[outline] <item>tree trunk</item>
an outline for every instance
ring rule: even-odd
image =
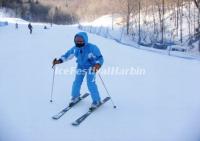
[[[181,6],[180,19],[180,40],[182,44],[183,41],[183,0],[181,2]]]
[[[127,31],[127,35],[129,35],[130,21],[130,13],[131,15],[130,6],[130,0],[128,0],[127,5],[127,17],[126,21]]]
[[[141,4],[139,0],[139,34],[138,43],[142,42],[141,41],[141,27],[140,23],[141,25],[140,21],[141,19],[140,18],[141,14],[140,16],[141,12]]]
[[[159,21],[160,25],[160,30],[162,34],[162,17],[161,10],[159,2],[157,6],[158,6]],[[160,41],[160,38],[159,39]]]
[[[161,41],[163,45],[164,41],[164,21],[165,9],[164,10],[165,6],[164,0],[162,0],[162,37]]]
[[[198,28],[197,32],[199,32],[196,34],[199,34],[200,30],[200,0],[193,0],[198,10]],[[200,38],[199,40],[199,53],[200,51]],[[199,37],[198,36],[198,38],[199,38]]]
[[[200,34],[199,36],[200,32],[200,7],[198,7],[199,11],[198,12],[198,32],[199,44],[199,53],[200,51]]]
[[[189,38],[191,38],[191,4],[190,0],[189,1],[188,5],[189,3]]]
[[[180,8],[179,4],[180,6],[179,2],[180,4],[179,0],[178,0],[177,5],[177,13],[176,17],[177,16],[176,23],[177,35],[178,35],[179,31],[178,33],[179,27],[179,16]]]
[[[156,22],[154,10],[154,5],[152,5],[153,18],[154,31],[154,35],[156,32]]]

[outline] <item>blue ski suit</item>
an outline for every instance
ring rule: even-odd
[[[102,66],[104,61],[103,57],[98,47],[88,42],[88,38],[87,33],[83,32],[80,32],[76,34],[75,37],[78,36],[83,38],[85,44],[83,47],[79,48],[75,46],[73,47],[69,50],[63,55],[62,55],[60,59],[64,62],[69,60],[75,57],[77,58],[76,63],[77,61],[77,66],[75,79],[72,86],[72,93],[71,91],[72,98],[75,98],[80,96],[80,91],[83,80],[86,74],[87,74],[87,84],[89,91],[90,91],[93,102],[99,101],[101,100],[97,86],[95,81],[96,73],[94,72],[92,72],[92,68],[95,64],[99,64]]]

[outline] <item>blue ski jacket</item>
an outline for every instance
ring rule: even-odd
[[[88,69],[96,64],[100,64],[102,66],[104,61],[103,57],[98,47],[95,45],[88,42],[88,37],[86,32],[80,32],[76,34],[75,37],[78,36],[82,37],[84,41],[85,45],[83,47],[79,48],[75,46],[74,46],[63,55],[62,55],[60,59],[64,62],[69,60],[75,57],[77,58],[76,63],[77,61],[77,68],[80,69]]]

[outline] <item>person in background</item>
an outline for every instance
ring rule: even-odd
[[[30,22],[28,25],[28,29],[30,30],[30,34],[32,34],[33,27],[32,26]]]
[[[16,23],[15,26],[16,29],[18,29],[18,23]]]

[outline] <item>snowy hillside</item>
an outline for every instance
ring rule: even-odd
[[[15,17],[16,16],[14,11],[8,8],[0,8],[0,18],[11,17]]]
[[[96,19],[92,22],[86,23],[81,23],[81,28],[86,31],[108,38],[111,38],[119,42],[127,44],[128,43],[131,47],[139,43],[140,47],[148,50],[152,50],[152,48],[156,48],[157,50],[162,49],[166,49],[165,47],[161,47],[155,46],[161,42],[162,34],[159,19],[159,15],[156,10],[157,10],[156,6],[149,6],[147,9],[143,9],[140,15],[136,12],[131,13],[129,35],[127,35],[126,30],[126,15],[121,14],[106,15]],[[165,13],[164,20],[164,44],[171,48],[174,48],[174,50],[183,50],[189,55],[193,54],[194,55],[199,55],[198,47],[196,44],[196,33],[198,29],[195,17],[197,16],[198,10],[193,3],[189,5],[186,1],[183,5],[182,13],[182,21],[181,25],[177,26],[177,16],[177,12],[181,12],[179,8],[171,9],[172,10],[167,9]],[[139,32],[139,16],[140,18],[140,35]],[[139,42],[139,34],[141,39]],[[178,17],[179,19],[181,16]]]
[[[89,34],[89,41],[99,46],[105,59],[105,63],[102,68],[102,70],[108,69],[114,67],[122,71],[125,69],[135,69],[134,73],[126,75],[118,72],[111,75],[105,74],[101,72],[103,78],[118,108],[113,110],[111,102],[105,104],[93,114],[89,117],[78,127],[73,127],[71,124],[74,120],[87,111],[91,103],[91,98],[89,97],[77,105],[67,113],[58,121],[52,120],[52,116],[62,109],[69,103],[70,99],[71,86],[74,79],[74,74],[64,74],[64,71],[76,66],[75,60],[57,66],[57,74],[55,77],[54,102],[50,103],[50,96],[53,71],[51,67],[52,60],[56,57],[59,57],[74,44],[73,41],[75,33],[81,31],[75,26],[54,26],[45,31],[41,25],[33,25],[33,34],[30,35],[26,25],[20,25],[16,31],[14,23],[4,27],[0,27],[0,65],[1,63],[0,75],[0,141],[68,141],[135,141],[198,141],[200,137],[200,121],[199,82],[200,62],[196,60],[190,60],[162,55],[126,46],[105,38],[91,34]],[[97,82],[102,97],[108,96],[97,76]],[[88,92],[85,82],[82,88],[82,93]],[[144,72],[137,74],[137,70]]]

